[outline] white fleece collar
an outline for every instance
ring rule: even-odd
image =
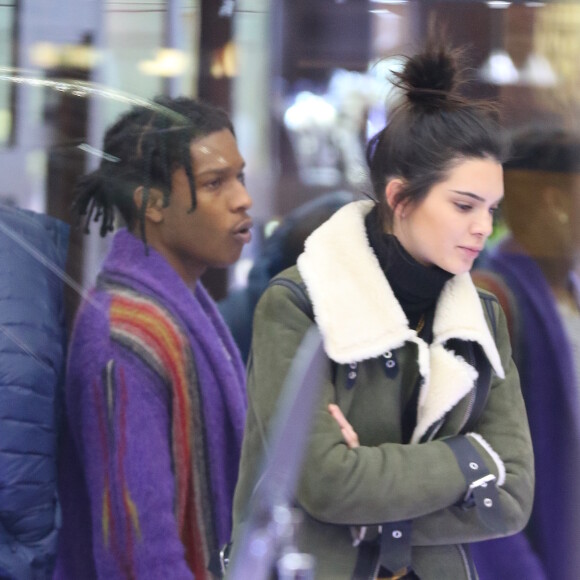
[[[371,201],[360,201],[346,205],[310,235],[305,244],[305,250],[298,260],[298,269],[307,287],[313,306],[314,315],[322,336],[326,354],[337,363],[350,363],[376,357],[409,341],[417,343],[419,350],[418,364],[423,380],[419,401],[418,422],[414,440],[472,389],[478,373],[460,357],[442,347],[443,343],[452,338],[477,342],[482,348],[496,374],[503,378],[504,373],[495,342],[488,328],[477,291],[468,273],[453,277],[445,284],[436,306],[433,327],[433,341],[429,347],[409,326],[407,319],[390,286],[368,241],[364,219],[375,203]]]

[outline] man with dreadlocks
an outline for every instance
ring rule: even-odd
[[[88,229],[89,221],[100,221],[101,236],[113,229],[116,207],[127,226],[116,232],[96,283],[79,310],[70,343],[66,383],[66,424],[63,438],[60,486],[63,508],[63,523],[55,578],[62,579],[125,578],[182,580],[212,578],[211,557],[230,538],[232,497],[236,480],[246,404],[243,365],[232,339],[214,304],[199,280],[206,267],[226,267],[237,260],[253,226],[247,212],[252,203],[244,184],[244,161],[239,152],[231,122],[223,111],[195,100],[158,98],[149,106],[136,107],[120,118],[106,133],[100,167],[80,180],[75,204]]]

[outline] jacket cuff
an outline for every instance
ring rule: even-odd
[[[504,464],[498,453],[490,445],[480,434],[472,432],[465,435],[470,438],[472,443],[476,442],[475,445],[483,456],[486,452],[495,465],[497,470],[497,479],[496,484],[499,488],[504,484],[506,477],[506,469]],[[483,448],[483,450],[479,448]]]
[[[479,452],[480,447],[473,438],[461,435],[457,435],[440,441],[449,446],[465,479],[466,487],[466,492],[463,500],[456,505],[464,510],[475,509],[482,523],[489,529],[497,533],[505,533],[505,525],[496,484],[496,475],[490,472],[484,458]]]

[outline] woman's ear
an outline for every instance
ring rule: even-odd
[[[402,193],[404,186],[404,181],[399,178],[389,179],[385,188],[385,194],[386,200],[394,215],[400,218],[404,217],[406,203],[399,203],[400,199],[400,194]]]
[[[163,219],[163,206],[164,208],[163,194],[159,189],[153,188],[149,188],[149,195],[147,201],[147,207],[145,211],[145,219],[150,221],[153,223],[160,223]],[[134,202],[137,209],[140,210],[143,202],[144,186],[140,186],[135,189],[133,196]]]

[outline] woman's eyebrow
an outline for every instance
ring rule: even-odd
[[[470,192],[458,190],[451,190],[452,192],[469,197],[473,199],[482,202],[486,202],[485,198],[482,197]]]

